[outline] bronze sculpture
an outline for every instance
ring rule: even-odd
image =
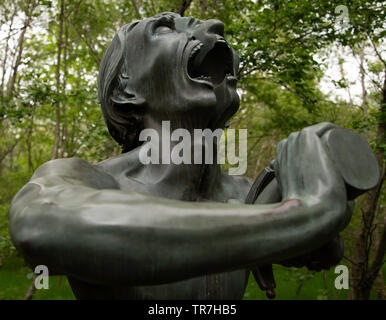
[[[243,204],[252,184],[248,178],[225,175],[217,164],[175,164],[145,165],[139,161],[140,142],[138,137],[142,129],[151,128],[160,132],[162,121],[169,120],[173,129],[183,128],[189,130],[222,128],[239,107],[239,99],[236,91],[238,56],[224,39],[224,25],[218,20],[202,21],[168,12],[123,26],[116,34],[101,63],[99,78],[99,99],[111,136],[124,147],[121,155],[93,165],[76,158],[50,161],[38,168],[31,179],[14,198],[10,210],[11,237],[29,265],[46,264],[52,274],[67,274],[76,298],[159,299],[242,299],[250,270],[275,263],[287,265],[306,265],[314,269],[327,268],[341,259],[342,244],[337,235],[350,221],[353,198],[375,185],[378,175],[375,159],[370,149],[360,136],[329,123],[321,123],[292,134],[278,145],[278,156],[272,164],[276,176],[251,204]],[[344,153],[357,152],[358,144],[362,158]]]

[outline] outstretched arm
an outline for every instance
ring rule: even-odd
[[[91,283],[131,285],[149,285],[176,281],[204,274],[251,267],[293,257],[316,248],[339,232],[345,219],[346,193],[344,183],[326,153],[319,138],[318,128],[310,127],[289,138],[286,144],[281,146],[277,160],[283,199],[281,203],[266,205],[255,205],[185,202],[153,197],[137,193],[118,190],[111,177],[79,159],[56,160],[42,166],[27,185],[16,196],[10,208],[10,222],[12,239],[30,265],[44,264],[49,267],[51,274],[66,274]],[[102,180],[110,182],[107,190],[100,184]]]

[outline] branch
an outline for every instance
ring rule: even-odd
[[[18,69],[21,62],[22,54],[23,56],[24,43],[25,35],[27,30],[31,23],[33,13],[37,6],[37,5],[36,1],[33,1],[28,4],[28,10],[26,14],[27,15],[24,21],[24,25],[23,26],[22,31],[19,37],[17,47],[17,51],[15,63],[13,65],[13,70],[11,74],[8,82],[5,96],[7,97],[11,97],[13,93],[15,87],[17,75],[18,75]]]
[[[32,282],[25,296],[24,300],[31,300],[36,290],[35,283],[35,275],[32,279]]]
[[[184,16],[185,11],[189,8],[192,2],[192,0],[181,0],[180,3],[180,5],[175,11],[182,16]]]
[[[386,250],[386,228],[384,228],[383,231],[381,239],[378,246],[377,246],[374,259],[368,275],[368,280],[369,280],[371,284],[375,279],[384,262],[385,261],[383,261]],[[386,216],[384,219],[384,223],[386,223]]]
[[[131,2],[137,15],[141,20],[142,18],[142,16],[139,10],[138,6],[136,2],[136,0],[131,0]]]
[[[344,259],[350,262],[351,264],[356,266],[360,264],[358,263],[357,263],[349,259],[348,257],[344,256],[343,255],[343,259]]]
[[[0,159],[0,164],[1,164],[7,155],[11,153],[19,142],[20,141],[20,137],[16,142],[9,147],[1,154]]]
[[[97,66],[99,66],[101,59],[99,56],[95,51],[95,50],[91,45],[87,39],[87,37],[85,34],[83,38],[81,31],[80,33],[80,31],[71,20],[67,19],[66,20],[67,22],[72,25],[77,34],[80,39],[81,40],[86,44],[90,51],[94,59],[97,64]]]
[[[363,66],[358,60],[357,56],[354,51],[354,48],[350,46],[350,48],[352,52],[353,57],[357,60],[359,67],[364,74],[368,76],[369,80],[379,89],[382,89],[381,85],[373,79],[372,78],[365,68]]]
[[[376,47],[376,46],[372,38],[367,34],[370,41],[376,54],[380,60],[384,65],[386,68],[386,61],[384,60]]]

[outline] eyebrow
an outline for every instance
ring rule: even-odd
[[[154,18],[150,18],[150,21],[148,21],[145,28],[145,32],[148,34],[153,34],[155,29],[154,25],[155,25],[163,21],[163,20],[166,22],[170,22],[170,20],[173,24],[174,26],[175,20],[174,22],[175,18],[173,15],[169,14],[167,14]]]
[[[174,24],[175,17],[171,15],[164,15],[162,16],[158,17],[160,18],[155,19],[155,22],[159,22],[163,20],[168,21],[166,22],[173,21]]]
[[[188,26],[190,26],[195,22],[195,18],[194,17],[190,17],[188,22]]]
[[[134,21],[127,30],[127,32],[131,31],[139,24],[140,20],[136,21]]]

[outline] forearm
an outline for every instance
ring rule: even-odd
[[[48,193],[32,203],[20,212],[11,212],[11,230],[15,242],[31,265],[46,264],[52,273],[63,273],[94,283],[108,284],[112,283],[134,285],[156,284],[180,280],[202,274],[250,267],[292,257],[318,246],[323,239],[329,239],[336,231],[340,222],[338,208],[328,208],[319,202],[308,205],[306,201],[290,200],[282,204],[268,205],[243,205],[216,203],[202,203],[184,202],[158,198],[115,190],[106,190],[100,191],[81,186],[71,187],[72,202],[61,201],[66,195],[56,189],[56,195]]]

